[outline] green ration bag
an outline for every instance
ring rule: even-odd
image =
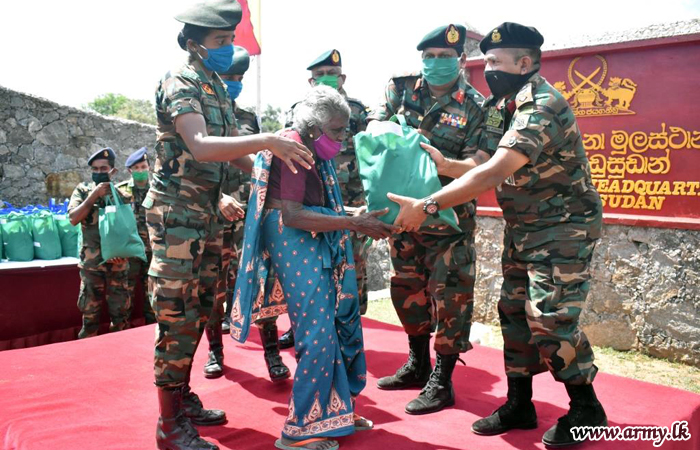
[[[47,210],[40,210],[30,214],[28,217],[31,223],[34,249],[34,255],[35,259],[50,260],[60,259],[62,253],[61,248],[61,243],[57,226],[51,212]]]
[[[11,212],[0,219],[0,226],[2,229],[2,238],[5,257],[10,261],[26,262],[34,259],[34,251],[31,222],[26,216],[19,212]]]
[[[113,258],[127,258],[136,257],[141,259],[145,262],[147,261],[143,242],[138,233],[136,220],[131,205],[122,203],[120,198],[113,183],[110,183],[112,194],[112,201],[107,197],[107,204],[105,208],[100,208],[99,213],[99,231],[101,242],[101,248],[103,263]]]
[[[79,257],[79,246],[80,225],[72,226],[70,221],[66,215],[61,214],[59,215],[54,215],[54,217],[58,230],[60,240],[62,256],[75,257]]]
[[[354,138],[360,176],[362,180],[369,211],[381,210],[388,207],[390,212],[377,218],[388,224],[393,224],[400,210],[399,205],[386,197],[387,192],[421,199],[438,191],[443,187],[439,180],[436,166],[429,154],[420,145],[421,141],[429,145],[429,140],[407,124],[404,115],[394,115],[391,120],[396,119],[401,126],[382,123],[380,132],[366,131],[358,133]],[[439,211],[439,218],[428,217],[422,226],[449,225],[459,232],[458,219],[452,207]]]

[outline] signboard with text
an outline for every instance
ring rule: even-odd
[[[603,200],[606,222],[645,226],[700,229],[700,87],[700,34],[674,37],[543,53],[541,73],[567,100],[575,113],[591,168],[592,179]],[[470,83],[486,96],[489,91],[483,77],[483,61],[468,61]],[[480,215],[498,215],[500,211],[494,193],[490,192],[479,198]]]

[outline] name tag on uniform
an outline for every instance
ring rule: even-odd
[[[502,113],[495,107],[490,107],[488,110],[488,114],[486,119],[486,123],[487,131],[496,133],[503,134],[504,130],[504,121]]]
[[[442,113],[439,120],[440,123],[455,127],[459,129],[465,128],[467,124],[467,118],[454,114]]]

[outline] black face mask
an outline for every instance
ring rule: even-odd
[[[97,184],[99,184],[103,182],[110,182],[110,178],[108,173],[92,173],[92,180]]]
[[[507,95],[518,91],[535,72],[535,71],[525,74],[515,74],[497,70],[492,70],[490,71],[485,71],[484,76],[491,92],[495,98],[501,98]]]

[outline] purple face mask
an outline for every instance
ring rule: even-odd
[[[325,160],[329,160],[335,157],[340,151],[342,147],[342,142],[335,141],[330,138],[323,132],[322,135],[314,141],[314,147],[319,158]]]

